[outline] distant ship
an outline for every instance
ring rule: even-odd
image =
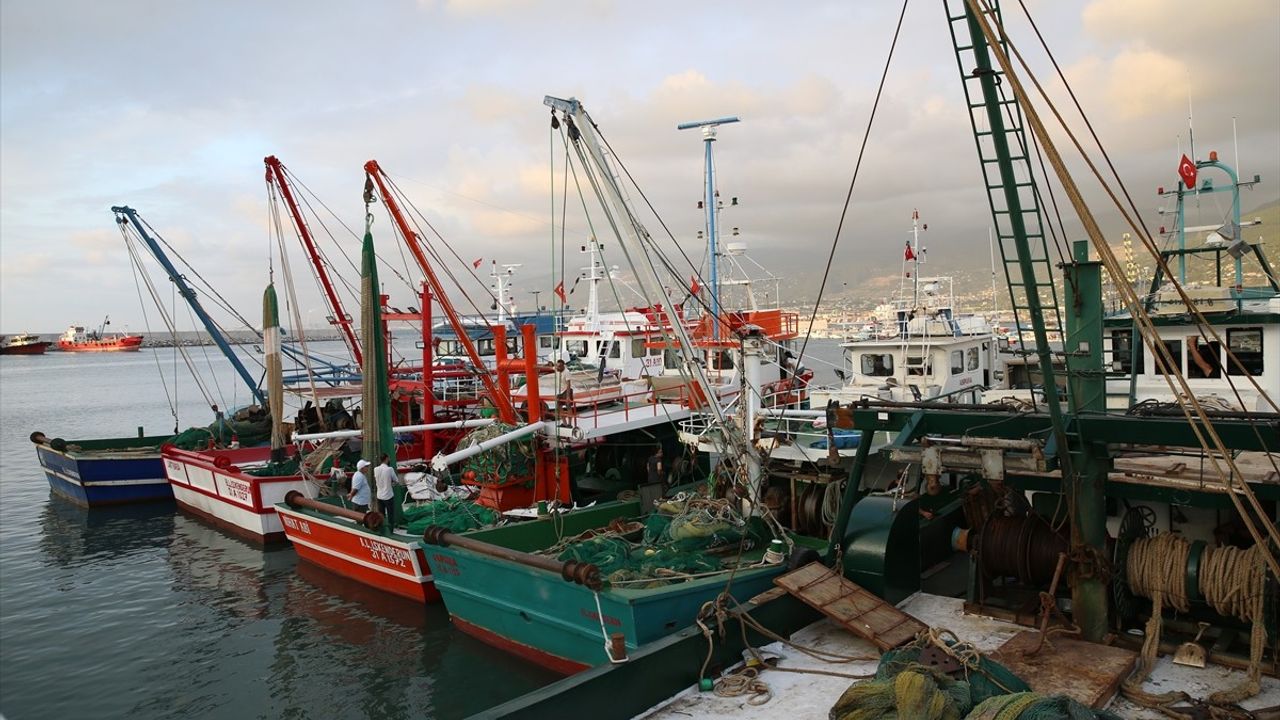
[[[109,315],[97,330],[86,331],[85,327],[72,325],[67,330],[57,341],[57,345],[60,350],[74,352],[97,352],[136,351],[140,349],[143,339],[142,335],[128,335],[116,333],[109,337],[105,332],[105,327],[110,324]]]
[[[46,350],[52,343],[48,341],[41,341],[37,335],[25,333],[6,339],[0,337],[0,354],[44,354]]]

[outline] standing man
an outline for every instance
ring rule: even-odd
[[[663,460],[663,449],[660,444],[655,449],[653,453],[648,459],[646,464],[647,476],[647,483],[652,484],[662,484],[665,470]]]
[[[388,455],[384,453],[380,459],[380,464],[375,468],[374,473],[379,510],[384,516],[384,527],[394,530],[395,526],[395,485],[398,480],[395,468],[391,466]]]
[[[372,465],[369,461],[362,459],[357,462],[357,469],[351,479],[351,489],[346,498],[353,503],[355,509],[361,512],[368,512],[370,500],[370,484],[365,470]]]

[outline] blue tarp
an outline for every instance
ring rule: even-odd
[[[836,449],[840,450],[847,449],[857,449],[861,435],[860,431],[851,429],[834,428],[831,432],[834,438]],[[828,448],[828,438],[823,438],[810,443],[810,447],[815,448],[824,449]]]

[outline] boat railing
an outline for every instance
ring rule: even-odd
[[[632,420],[668,416],[671,412],[671,406],[688,407],[693,396],[686,384],[663,389],[660,393],[651,387],[602,398],[600,402],[578,405],[569,400],[559,400],[558,417],[573,424],[593,424],[598,427],[603,424],[602,420],[614,420],[621,417],[624,422]]]

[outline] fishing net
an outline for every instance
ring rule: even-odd
[[[532,487],[535,450],[533,437],[529,436],[484,451],[465,460],[462,469],[463,477],[488,486],[501,486],[522,483]],[[457,445],[458,449],[464,449],[514,430],[517,426],[500,423],[484,426],[468,432]]]
[[[239,411],[231,418],[219,420],[206,427],[192,427],[179,433],[168,441],[180,449],[187,450],[198,450],[208,448],[211,439],[215,446],[224,447],[230,444],[234,435],[242,447],[249,447],[266,444],[270,439],[272,419],[267,411],[256,407],[249,407]]]
[[[555,555],[559,561],[573,560],[595,564],[609,584],[643,588],[656,587],[726,570],[725,558],[741,547],[751,549],[758,539],[735,509],[731,501],[682,496],[665,502],[643,522],[624,523],[617,521],[606,528],[596,529],[565,540],[542,553]]]
[[[909,645],[883,653],[874,679],[856,683],[846,690],[829,712],[830,720],[960,720],[974,707],[991,698],[1030,690],[1023,681],[1002,665],[980,654],[971,646],[930,634]],[[962,670],[956,678],[920,663],[920,655],[929,646],[945,647],[947,653],[960,663]],[[1006,720],[1006,716],[1000,715],[998,720]]]
[[[989,698],[980,703],[966,716],[966,720],[1121,720],[1120,715],[1104,710],[1095,710],[1071,698],[1061,695],[1047,696],[1032,692],[1023,692]]]
[[[462,498],[448,498],[440,500],[407,505],[403,509],[403,517],[408,533],[412,535],[422,535],[429,526],[440,526],[453,533],[461,533],[494,525],[498,519],[498,515],[495,511]]]

